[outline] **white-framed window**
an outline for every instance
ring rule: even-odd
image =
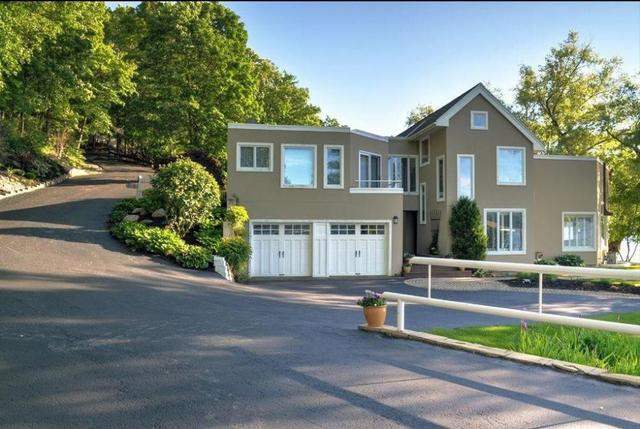
[[[316,188],[316,155],[317,145],[287,144],[283,144],[281,147],[281,187],[286,188]]]
[[[420,224],[427,224],[427,203],[426,182],[420,183],[419,202],[419,218]]]
[[[385,225],[383,224],[362,224],[364,225],[360,225],[360,234],[363,235],[384,235],[385,233]]]
[[[458,199],[462,197],[466,197],[470,199],[475,199],[475,156],[472,154],[457,154],[457,193]]]
[[[406,194],[413,194],[417,193],[417,180],[418,174],[417,157],[413,155],[389,155],[388,162],[388,175],[390,180],[392,180],[391,187],[402,188]]]
[[[526,186],[526,149],[523,147],[497,146],[497,184],[499,185]]]
[[[284,235],[310,235],[310,229],[311,229],[309,224],[285,224],[284,227]]]
[[[279,225],[277,224],[254,224],[253,227],[253,235],[279,235]]]
[[[237,143],[236,166],[236,171],[269,172],[273,171],[273,143],[256,143],[240,142]]]
[[[488,111],[471,111],[470,116],[470,128],[474,130],[488,130]]]
[[[419,141],[419,148],[420,166],[424,166],[430,163],[430,137],[428,136]]]
[[[446,190],[445,185],[446,180],[445,171],[445,156],[441,155],[436,158],[436,180],[437,184],[436,193],[436,201],[445,201],[445,191]]]
[[[592,251],[596,250],[596,212],[562,212],[563,238],[562,251]]]
[[[494,255],[526,254],[526,209],[484,209],[484,219],[485,231],[488,237],[487,254]]]
[[[324,145],[324,187],[331,189],[342,189],[344,181],[344,153],[343,146],[339,145]]]
[[[333,235],[355,235],[356,229],[356,225],[354,224],[332,224],[330,227],[330,234]]]
[[[364,188],[380,188],[381,163],[381,156],[375,153],[360,151],[359,154],[359,187]]]

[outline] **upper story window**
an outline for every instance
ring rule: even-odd
[[[343,188],[344,172],[343,161],[343,146],[325,145],[324,148],[324,188],[334,188],[338,189]]]
[[[497,146],[497,185],[517,185],[524,186],[526,183],[526,151],[524,147],[513,147]]]
[[[484,111],[471,111],[471,115],[470,118],[471,122],[470,127],[475,130],[488,130],[488,112]]]
[[[272,155],[273,145],[270,143],[237,143],[237,163],[236,167],[237,171],[246,171],[269,172],[273,170],[272,163]]]
[[[410,156],[390,155],[388,161],[388,171],[389,179],[392,187],[403,188],[405,193],[417,193],[417,161],[415,156]]]
[[[380,188],[380,183],[381,159],[380,155],[368,152],[360,151],[359,154],[359,187],[366,188]]]
[[[473,200],[475,196],[475,156],[472,154],[457,154],[457,188],[458,198],[465,197]]]
[[[281,147],[281,186],[285,188],[316,188],[316,145],[307,145],[283,144]]]
[[[526,222],[524,209],[485,209],[485,229],[488,239],[487,250],[488,254],[521,254],[525,253]]]
[[[436,178],[437,182],[436,195],[436,201],[444,201],[445,199],[445,155],[440,155],[442,156],[437,157],[436,166]]]
[[[430,160],[430,139],[431,138],[427,137],[423,139],[422,139],[419,144],[420,166],[423,166],[429,164]]]
[[[595,218],[595,213],[563,213],[563,251],[591,251],[595,250],[596,225]]]

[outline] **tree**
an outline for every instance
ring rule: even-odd
[[[452,239],[452,253],[454,257],[459,259],[482,260],[486,257],[487,243],[487,237],[483,229],[481,215],[476,203],[472,200],[466,197],[462,197],[453,205],[451,215],[449,221],[449,226]]]
[[[410,111],[406,119],[405,125],[408,127],[418,122],[425,117],[432,113],[435,109],[430,105],[420,104]]]
[[[327,127],[339,127],[343,126],[337,119],[332,117],[328,115],[326,115],[324,120],[322,122],[322,126]]]

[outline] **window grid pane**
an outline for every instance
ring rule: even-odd
[[[330,228],[330,234],[333,235],[355,235],[355,225],[353,224],[332,224]]]
[[[594,215],[564,215],[563,236],[563,243],[565,248],[591,248],[595,247],[594,225]]]
[[[524,249],[524,233],[525,229],[524,220],[524,212],[517,210],[502,210],[500,211],[488,211],[486,214],[486,233],[488,237],[488,241],[487,250],[493,252],[522,252]]]
[[[259,146],[255,148],[256,152],[256,167],[261,168],[270,168],[270,148],[265,146]]]
[[[306,224],[285,224],[284,227],[284,234],[287,235],[310,235],[310,225]]]
[[[361,235],[384,235],[385,233],[385,226],[382,224],[372,224],[370,225],[361,225],[361,227],[360,231]]]
[[[255,224],[253,227],[253,234],[256,235],[279,235],[279,225],[277,224]]]
[[[240,167],[253,168],[254,166],[254,147],[246,146],[241,146],[240,151]]]

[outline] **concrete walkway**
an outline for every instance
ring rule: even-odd
[[[254,427],[293,428],[310,427],[414,427],[509,427],[593,426],[640,427],[640,390],[612,385],[549,370],[360,332],[355,328],[362,319],[361,310],[354,306],[355,298],[368,288],[391,289],[412,294],[418,290],[395,280],[257,282],[249,285],[233,285],[208,272],[187,271],[161,259],[130,253],[109,236],[103,221],[117,199],[135,194],[130,185],[141,169],[111,164],[101,176],[74,179],[54,187],[0,202],[0,427]],[[549,303],[576,313],[638,308],[637,301],[554,294]],[[492,322],[464,314],[409,307],[406,314],[411,326],[427,327]],[[483,292],[439,291],[435,296],[525,308],[536,303],[529,294],[488,291]]]

